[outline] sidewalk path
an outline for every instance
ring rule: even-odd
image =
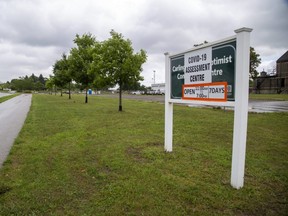
[[[16,137],[17,137],[23,125],[26,118],[28,112],[30,108],[32,96],[31,94],[23,94],[18,96],[4,102],[0,104],[0,167],[2,166],[8,155]]]
[[[0,97],[2,97],[7,96],[12,94],[10,93],[6,93],[0,92]]]

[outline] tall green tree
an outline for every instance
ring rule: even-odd
[[[38,77],[34,75],[34,73],[32,73],[32,74],[29,78],[34,82],[32,83],[36,83],[38,81]]]
[[[252,47],[250,47],[250,62],[249,73],[250,79],[254,80],[253,81],[254,83],[254,81],[257,77],[258,75],[257,68],[261,63],[261,59],[259,54],[257,53],[256,52],[254,48]]]
[[[139,81],[144,79],[140,74],[142,70],[142,65],[146,62],[147,56],[145,51],[141,49],[140,52],[134,54],[132,43],[129,39],[124,39],[123,35],[112,30],[110,33],[111,37],[102,43],[101,50],[101,59],[98,58],[99,64],[102,72],[107,79],[109,79],[110,83],[119,86],[119,111],[122,111],[122,92],[124,84],[133,83]]]
[[[47,88],[50,92],[51,95],[53,90],[54,84],[54,77],[52,76],[50,76],[50,78],[46,80],[45,84],[46,90]]]
[[[61,89],[61,97],[62,95],[62,90],[68,83],[69,87],[69,99],[71,99],[71,97],[70,84],[72,80],[71,77],[69,70],[69,65],[68,60],[66,54],[63,53],[61,59],[56,61],[56,62],[53,66],[54,80],[54,84]]]
[[[89,87],[91,86],[95,79],[96,73],[92,68],[93,61],[93,53],[98,50],[98,48],[100,45],[98,41],[96,41],[96,38],[89,33],[88,34],[84,34],[80,37],[77,33],[75,40],[74,38],[74,42],[76,45],[76,47],[72,48],[68,59],[69,61],[69,65],[72,78],[74,80],[84,88],[86,92],[85,99],[85,103],[88,103],[88,99],[87,92]]]
[[[38,79],[40,83],[41,82],[45,87],[45,83],[46,81],[42,74],[40,74]]]
[[[32,79],[28,78],[27,74],[25,77],[19,77],[19,79],[12,79],[11,82],[11,89],[14,90],[21,92],[27,90],[32,91],[30,90],[35,90],[34,83]]]
[[[36,81],[33,86],[34,86],[34,90],[39,91],[43,90],[45,87],[40,81]]]
[[[5,82],[7,83],[1,83],[0,86],[1,91],[2,90],[11,88],[11,85],[9,81]]]

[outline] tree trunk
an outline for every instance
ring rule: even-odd
[[[63,95],[63,91],[61,87],[61,98]]]
[[[122,111],[122,86],[120,81],[119,88],[119,110],[117,111]]]
[[[85,103],[88,103],[88,89],[86,87],[86,92]]]
[[[69,82],[69,99],[71,99],[71,82]]]

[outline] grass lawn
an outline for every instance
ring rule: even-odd
[[[183,106],[174,106],[174,147],[172,153],[164,153],[164,105],[159,103],[124,100],[123,105],[124,112],[118,112],[118,99],[91,96],[88,104],[84,104],[84,96],[73,96],[69,101],[66,96],[42,95],[33,95],[32,105],[24,126],[12,149],[8,159],[0,170],[0,215],[287,215],[288,179],[288,150],[287,145],[288,113],[249,114],[245,179],[244,188],[237,190],[230,186],[233,121],[233,112],[215,109],[197,108],[190,108]]]
[[[249,99],[262,100],[275,100],[284,101],[288,101],[288,94],[251,94],[253,93],[249,94]]]

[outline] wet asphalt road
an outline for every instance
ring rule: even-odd
[[[265,112],[269,113],[270,112],[288,112],[288,101],[273,101],[253,100],[249,100],[249,112],[265,113]],[[122,98],[140,100],[149,101],[153,101],[163,103],[165,102],[165,96],[161,95],[137,95],[123,94]],[[118,98],[120,96],[117,94],[113,94],[109,95],[99,95],[101,96]],[[195,105],[198,106],[204,106],[202,105]]]
[[[288,112],[288,101],[265,101],[249,100],[249,111],[252,112],[256,112],[260,113],[267,112]]]
[[[30,108],[32,96],[31,94],[22,94],[4,102],[0,104],[0,168],[6,159],[13,144],[15,139],[20,131],[23,125],[26,118],[28,112]],[[3,96],[3,94],[0,95]]]
[[[12,94],[9,93],[4,93],[0,92],[0,97],[2,97],[7,96]]]

